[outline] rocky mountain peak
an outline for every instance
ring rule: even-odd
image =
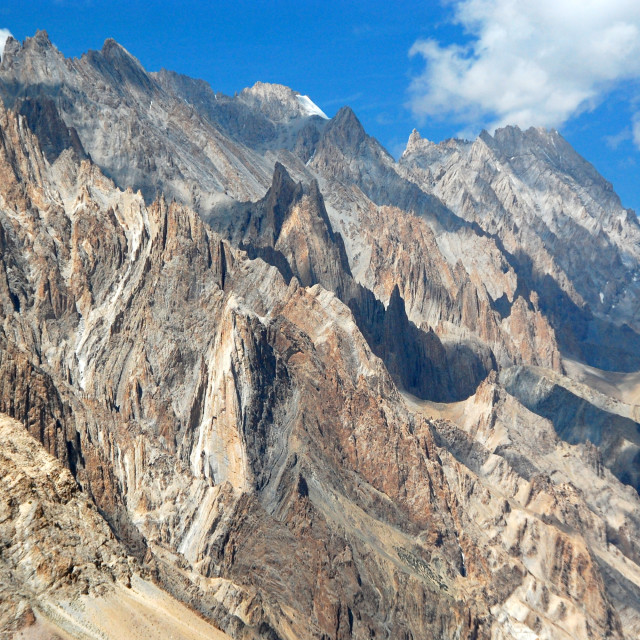
[[[100,52],[90,52],[90,59],[99,71],[112,77],[115,82],[116,86],[125,85],[150,93],[154,92],[156,88],[153,82],[139,61],[121,45],[111,38],[106,39]]]
[[[266,195],[266,199],[268,216],[273,218],[276,239],[279,234],[286,213],[292,204],[300,198],[303,192],[302,185],[296,182],[292,179],[284,166],[280,162],[276,162],[271,186]]]
[[[561,135],[557,130],[540,127],[533,127],[523,130],[515,124],[497,129],[492,136],[486,131],[481,132],[479,138],[500,157],[506,161],[514,160],[525,155],[533,156],[539,161],[563,171],[571,171],[578,167],[583,171],[590,167],[589,172],[595,177],[601,178],[594,168],[581,157]]]
[[[304,96],[288,87],[278,84],[256,82],[252,87],[244,89],[238,96],[239,100],[252,107],[262,112],[271,120],[275,122],[287,122],[291,120],[317,116],[326,119],[326,115],[314,104],[308,96]]]
[[[4,50],[2,51],[2,55],[0,59],[0,68],[2,67],[2,63],[5,58],[11,58],[20,47],[20,42],[13,37],[14,36],[9,36],[6,41]]]
[[[50,84],[60,80],[61,74],[60,64],[64,62],[64,57],[51,41],[46,31],[40,30],[32,37],[26,38],[23,43],[11,37],[6,42],[0,65],[0,71],[13,70],[28,72],[32,81]]]
[[[110,60],[114,60],[123,57],[133,58],[133,56],[121,45],[113,38],[107,38],[104,42],[101,52],[106,59]]]
[[[368,137],[362,125],[352,109],[348,106],[343,106],[335,115],[329,123],[325,132],[326,139],[330,140],[337,146],[343,150],[356,150]]]
[[[296,192],[299,191],[299,185],[291,177],[284,165],[278,161],[275,163],[271,187],[267,195],[268,198],[279,201],[288,206],[293,202]]]
[[[50,39],[47,31],[43,30],[38,30],[33,37],[25,39],[25,48],[44,50],[52,48],[55,48]]]
[[[352,130],[364,131],[363,127],[356,115],[350,106],[346,105],[338,110],[332,121],[334,127],[341,127],[348,128]]]
[[[438,145],[427,139],[422,137],[415,127],[410,135],[405,149],[402,155],[402,159],[414,154],[428,154],[430,155],[437,151]],[[441,146],[446,146],[446,142],[442,142]]]
[[[407,145],[404,152],[405,154],[413,151],[419,147],[423,139],[417,129],[414,128],[411,133],[409,137]]]

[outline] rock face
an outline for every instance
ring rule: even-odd
[[[637,492],[637,408],[633,373],[619,378],[562,356],[580,354],[594,342],[602,354],[636,332],[631,317],[617,325],[609,308],[592,310],[588,282],[559,257],[562,230],[576,224],[539,200],[540,215],[555,219],[554,242],[537,252],[546,236],[525,244],[541,228],[527,211],[507,236],[505,213],[477,200],[467,210],[429,178],[441,150],[413,135],[402,163],[396,163],[345,108],[329,121],[309,99],[281,86],[259,84],[232,98],[214,93],[207,84],[164,71],[150,75],[115,41],[74,61],[63,58],[42,32],[21,44],[9,39],[0,67],[0,350],[0,484],[2,632],[15,638],[57,633],[71,637],[169,637],[297,638],[632,639],[640,633],[640,499]],[[635,269],[634,223],[625,218],[615,230],[607,220],[616,199],[565,148],[555,163],[575,180],[564,190],[550,168],[545,189],[571,210],[575,183],[602,209],[596,235],[609,247],[613,269]],[[571,303],[567,310],[550,293],[560,290]],[[518,192],[526,202],[533,187],[524,181]],[[596,329],[616,326],[608,341]],[[455,171],[466,180],[460,151]],[[628,366],[638,356],[631,339]]]
[[[54,458],[46,453],[40,443],[28,435],[21,424],[5,416],[0,416],[0,536],[3,551],[0,561],[0,596],[3,606],[0,615],[0,627],[4,637],[30,638],[47,637],[72,637],[95,638],[103,637],[136,638],[155,633],[154,627],[184,638],[208,638],[222,640],[229,637],[202,621],[188,609],[155,587],[135,559],[128,556],[88,496],[80,490],[71,473]]]
[[[513,264],[527,286],[537,291],[540,305],[556,329],[564,352],[600,368],[629,371],[638,370],[638,337],[640,226],[634,212],[623,208],[611,185],[556,132],[532,128],[524,132],[515,126],[497,130],[493,137],[484,131],[475,142],[449,140],[437,145],[421,138],[416,131],[412,135],[400,163],[409,179],[428,187],[459,215],[499,238],[501,244],[513,257]]]

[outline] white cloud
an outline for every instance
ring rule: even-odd
[[[2,57],[7,39],[12,36],[11,32],[7,29],[3,28],[0,28],[0,58]]]
[[[632,125],[633,125],[632,129],[633,137],[634,142],[639,149],[640,147],[640,112],[635,114]]]
[[[451,118],[467,127],[493,127],[505,125],[559,127],[572,116],[594,107],[611,90],[623,82],[640,78],[640,2],[634,0],[452,0],[455,18],[471,39],[464,46],[455,44],[443,45],[433,40],[417,41],[411,49],[410,55],[421,55],[425,61],[424,72],[412,81],[410,107],[420,117],[439,116]],[[640,145],[640,121],[636,121],[634,131],[635,142]]]
[[[604,136],[604,140],[608,147],[613,150],[617,150],[621,144],[633,138],[633,133],[630,127],[626,127],[616,134],[608,136]]]

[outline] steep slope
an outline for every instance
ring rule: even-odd
[[[71,474],[14,420],[2,415],[0,419],[0,493],[2,497],[0,517],[0,535],[3,551],[0,561],[0,632],[4,637],[27,638],[55,637],[72,638],[113,638],[134,639],[148,637],[162,628],[168,636],[187,639],[206,638],[221,640],[229,637],[203,621],[193,612],[156,587],[144,573],[135,559],[128,557],[87,495],[80,491]]]
[[[514,368],[501,371],[501,381],[506,389],[532,411],[550,420],[559,436],[569,443],[590,442],[599,448],[605,465],[622,481],[640,491],[640,423],[640,408],[636,405],[630,405],[615,401],[565,377],[538,369],[530,368]]]
[[[472,343],[472,348],[462,341],[455,345],[445,345],[433,331],[423,330],[409,320],[397,286],[385,308],[372,292],[353,279],[341,234],[334,232],[317,181],[306,187],[293,181],[283,166],[277,162],[272,185],[264,198],[256,203],[242,203],[219,210],[209,218],[209,223],[234,245],[246,250],[251,257],[261,257],[278,268],[288,283],[294,275],[302,286],[321,285],[334,293],[352,310],[356,322],[374,353],[383,359],[388,370],[403,387],[421,397],[443,401],[468,397],[496,363],[491,351],[481,344]]]
[[[360,638],[381,637],[510,638],[534,629],[542,638],[623,638],[619,615],[633,621],[638,609],[625,593],[612,593],[603,575],[619,565],[619,546],[633,564],[624,570],[628,580],[634,581],[637,497],[613,507],[612,520],[625,523],[602,567],[590,538],[592,519],[546,521],[522,495],[536,485],[526,471],[504,469],[517,487],[513,501],[505,501],[503,486],[483,484],[474,460],[463,460],[417,408],[405,405],[382,361],[373,354],[347,306],[319,284],[304,288],[294,277],[287,283],[277,269],[230,246],[192,211],[161,199],[148,206],[139,194],[119,190],[90,162],[65,149],[52,166],[22,118],[4,110],[0,115],[0,173],[2,368],[1,408],[21,421],[54,454],[71,469],[129,554],[136,555],[162,587],[236,638]],[[601,483],[617,496],[625,491],[606,471]],[[477,523],[488,505],[497,522],[492,530]],[[573,460],[580,449],[566,449]]]
[[[541,307],[551,320],[565,353],[585,360],[593,366],[630,371],[640,369],[637,319],[640,300],[640,225],[634,212],[624,209],[612,188],[557,132],[531,128],[524,132],[515,126],[497,130],[494,137],[485,132],[474,142],[451,140],[436,145],[413,133],[400,163],[409,179],[430,189],[458,214],[499,238],[525,286],[537,291]]]
[[[586,544],[599,567],[608,593],[620,613],[624,637],[634,638],[640,630],[640,618],[637,605],[640,595],[638,520],[640,514],[638,496],[634,490],[615,482],[605,466],[600,451],[588,440],[572,446],[557,437],[555,426],[548,420],[531,413],[497,383],[496,378],[490,378],[466,401],[450,405],[419,403],[409,397],[409,404],[435,421],[436,442],[465,467],[468,476],[459,493],[463,511],[473,513],[474,526],[482,527],[491,544],[508,544],[511,553],[522,554],[531,575],[536,576],[543,566],[552,567],[551,573],[569,582],[565,540],[552,542],[544,531],[549,524],[570,533],[571,545]],[[553,587],[546,595],[534,588],[521,595],[513,593],[504,609],[515,617],[511,637],[526,637],[530,631],[516,624],[531,614],[518,610],[522,604],[540,598],[548,604],[547,612],[552,616],[559,615],[567,626],[575,624],[572,611],[563,604],[553,605]],[[574,625],[568,636],[576,638],[587,637],[589,632]],[[494,504],[490,496],[495,490],[505,502]],[[540,565],[540,552],[555,554],[554,559],[547,555]],[[533,625],[529,624],[541,638],[546,636]],[[575,534],[580,531],[584,539],[579,544]],[[585,580],[583,597],[589,598]],[[557,629],[552,637],[563,637]]]
[[[236,144],[182,100],[167,92],[143,69],[138,61],[113,40],[107,40],[100,51],[90,51],[79,59],[66,59],[51,43],[46,33],[41,31],[21,44],[12,39],[7,42],[0,65],[0,81],[3,100],[8,106],[20,105],[25,98],[42,110],[50,109],[52,102],[66,125],[76,131],[86,152],[119,184],[141,190],[149,201],[161,192],[207,211],[227,189],[232,196],[249,197],[261,192],[268,180],[259,157],[240,144]]]
[[[522,247],[458,206],[424,179],[428,169],[396,164],[346,108],[328,122],[306,98],[283,86],[259,84],[232,98],[215,94],[203,83],[166,72],[149,74],[113,40],[78,60],[66,60],[41,32],[21,45],[10,39],[0,66],[2,100],[13,109],[0,109],[0,411],[20,421],[41,446],[72,473],[65,476],[82,510],[95,503],[99,514],[85,518],[98,533],[110,530],[127,567],[142,566],[129,591],[117,587],[71,615],[77,627],[57,627],[76,636],[106,610],[143,611],[167,633],[190,634],[174,617],[191,616],[176,599],[234,638],[611,638],[634,638],[640,630],[640,507],[637,492],[612,475],[637,485],[634,406],[615,406],[566,376],[555,335],[581,354],[592,343],[599,357],[634,330],[623,326],[606,338],[611,311],[591,312],[578,277],[547,252],[522,253],[541,225],[522,217]],[[598,213],[606,260],[632,264],[634,233],[623,221],[618,232]],[[552,180],[558,169],[547,169],[549,185],[571,204],[578,183],[600,204],[603,185],[581,164],[565,192]],[[55,581],[44,586],[51,608],[69,611],[68,597]],[[30,575],[18,573],[17,584],[34,600]],[[592,378],[598,373],[572,364],[567,372]],[[554,235],[573,225],[558,213]],[[45,454],[30,440],[29,455],[43,462]],[[107,637],[121,637],[121,628],[99,627]],[[22,522],[12,503],[5,523]],[[627,344],[629,367],[637,354],[633,340]],[[486,205],[486,219],[505,212]],[[54,478],[39,478],[45,494]],[[53,555],[66,558],[64,544]]]
[[[523,361],[559,369],[560,363],[553,332],[538,311],[535,298],[520,290],[517,273],[495,241],[456,215],[428,190],[423,189],[403,176],[397,165],[376,140],[368,136],[351,110],[344,107],[325,127],[309,167],[318,174],[322,191],[327,194],[327,208],[333,223],[343,235],[353,272],[358,280],[387,304],[396,286],[405,303],[409,319],[420,328],[432,327],[444,339],[457,343],[467,341],[467,348],[476,352],[475,343],[489,345],[499,363]],[[505,298],[518,310],[512,322],[496,303]]]
[[[317,178],[322,192],[329,195],[327,213],[333,227],[341,233],[354,278],[386,306],[396,285],[409,320],[421,330],[434,330],[453,345],[463,342],[469,378],[455,394],[472,392],[477,382],[474,362],[525,363],[560,368],[555,339],[526,292],[519,296],[517,277],[493,240],[487,238],[448,210],[437,198],[401,176],[392,158],[364,130],[351,110],[345,107],[329,122],[307,98],[283,86],[259,83],[232,98],[214,93],[206,83],[167,72],[146,74],[139,62],[113,41],[107,41],[100,52],[90,52],[78,60],[64,59],[42,31],[22,45],[10,39],[0,66],[0,92],[7,106],[29,104],[28,113],[51,112],[50,122],[59,121],[58,127],[40,125],[32,118],[29,123],[45,148],[56,154],[69,136],[77,135],[83,149],[122,188],[140,188],[148,204],[159,192],[193,207],[223,233],[214,221],[232,206],[233,200],[260,199],[268,188],[275,163],[282,162],[294,178],[308,184]],[[378,230],[387,223],[388,214],[402,216],[405,210],[418,214],[419,242],[405,236],[386,236],[386,246],[379,247]],[[502,317],[493,301],[504,298],[517,305],[516,322]],[[426,270],[417,265],[407,274],[406,261],[418,263],[428,256]],[[422,371],[415,367],[404,376],[405,381],[422,377]],[[388,256],[407,256],[388,262]]]
[[[318,180],[332,225],[342,235],[353,276],[386,306],[396,285],[411,322],[455,343],[467,339],[467,348],[477,353],[475,343],[491,348],[499,365],[530,364],[561,369],[556,336],[564,353],[595,365],[635,371],[640,344],[635,327],[638,229],[606,182],[556,134],[508,129],[493,138],[486,133],[473,144],[453,142],[436,146],[414,135],[399,165],[366,133],[351,110],[345,107],[329,121],[308,99],[285,87],[260,83],[231,98],[214,92],[206,83],[168,72],[146,73],[137,60],[113,41],[77,60],[64,59],[42,31],[22,44],[10,39],[0,66],[0,91],[5,104],[22,109],[51,159],[66,145],[88,154],[122,188],[141,188],[148,204],[160,191],[210,218],[236,200],[259,200],[270,185],[274,164],[280,161],[297,181]],[[390,229],[388,219],[409,214],[411,236],[387,233],[382,244],[377,230]],[[594,268],[581,269],[580,251],[563,251],[567,243],[588,247]]]

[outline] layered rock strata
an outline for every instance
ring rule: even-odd
[[[632,430],[637,406],[587,390],[597,371],[562,361],[555,335],[564,328],[499,234],[449,209],[367,136],[349,109],[328,121],[292,90],[261,84],[214,109],[206,86],[165,72],[152,76],[114,42],[78,60],[65,60],[42,33],[22,45],[10,40],[0,65],[3,98],[15,108],[0,109],[0,411],[19,421],[1,420],[4,497],[0,569],[13,586],[2,594],[10,606],[1,621],[9,634],[61,632],[74,637],[124,637],[110,610],[152,621],[145,626],[126,625],[131,638],[157,630],[182,637],[293,638],[634,638],[640,630],[639,502],[635,484]],[[586,423],[554,411],[558,405],[588,407]],[[257,125],[235,132],[240,116]],[[151,194],[157,186],[177,201]],[[50,551],[30,542],[51,539]]]

